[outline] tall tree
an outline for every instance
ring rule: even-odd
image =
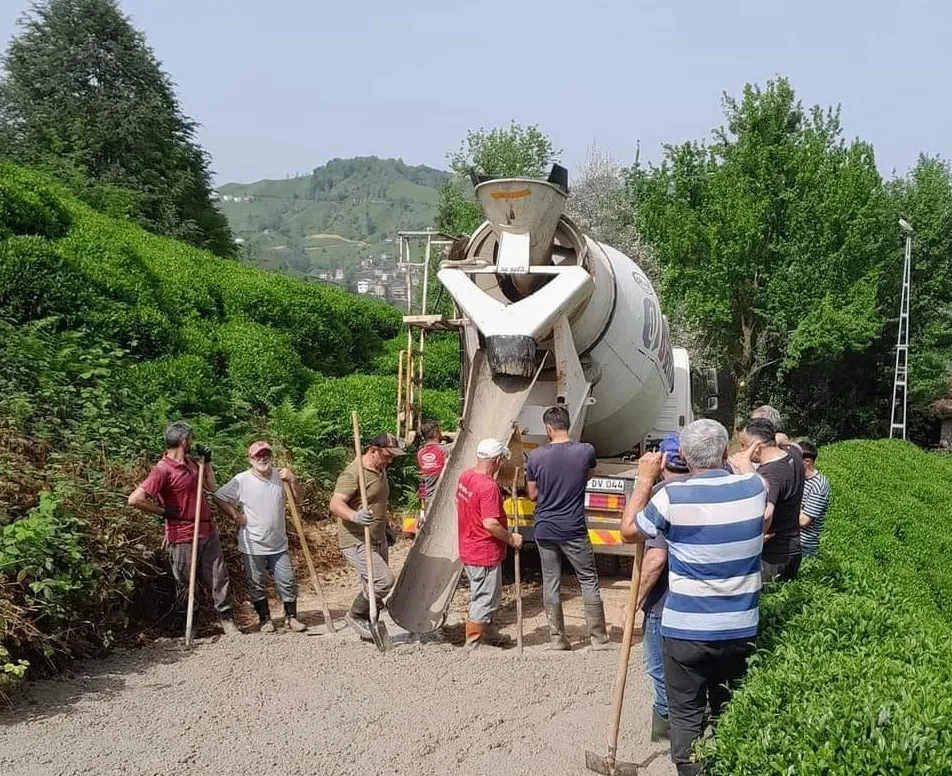
[[[448,155],[450,166],[456,177],[443,185],[440,190],[437,220],[437,228],[447,235],[460,236],[471,232],[482,222],[482,210],[472,196],[468,177],[471,170],[483,175],[502,177],[516,176],[541,177],[546,174],[550,165],[558,160],[561,152],[555,149],[550,138],[535,125],[524,127],[511,121],[509,128],[481,129],[469,132],[457,151]]]
[[[196,124],[182,112],[170,80],[141,34],[122,13],[114,0],[47,0],[35,4],[19,21],[22,32],[12,40],[3,61],[6,73],[0,85],[0,152],[16,161],[52,171],[98,206],[125,196],[124,205],[145,228],[209,249],[221,255],[234,255],[235,247],[227,222],[212,204],[208,154],[195,142]]]
[[[710,142],[692,142],[666,147],[661,165],[632,168],[630,182],[637,227],[657,252],[661,267],[661,293],[667,305],[681,309],[705,334],[710,349],[735,378],[740,411],[756,400],[783,398],[779,388],[794,369],[820,361],[828,367],[849,353],[861,353],[880,338],[884,321],[878,295],[881,262],[895,230],[889,227],[891,211],[868,143],[843,141],[838,110],[804,109],[787,80],[780,77],[762,89],[748,84],[740,100],[724,96],[725,125],[714,132]]]

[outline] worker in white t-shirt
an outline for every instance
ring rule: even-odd
[[[297,586],[293,564],[289,554],[285,514],[286,502],[283,484],[288,482],[296,499],[300,498],[298,480],[290,469],[274,469],[273,464],[273,450],[267,442],[257,441],[249,446],[248,455],[250,468],[238,474],[215,493],[214,500],[220,509],[231,516],[239,527],[237,539],[238,547],[243,556],[249,598],[259,617],[259,631],[266,633],[274,633],[275,627],[271,619],[267,593],[267,574],[272,574],[279,597],[283,601],[285,625],[293,631],[302,632],[308,628],[296,618]]]

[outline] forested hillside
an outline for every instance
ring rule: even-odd
[[[385,304],[364,301],[336,289],[258,270],[147,232],[132,223],[98,213],[40,174],[0,163],[0,443],[0,462],[6,475],[0,484],[0,647],[18,660],[58,659],[106,644],[124,627],[137,590],[147,589],[159,569],[160,526],[125,507],[125,495],[147,466],[162,454],[161,432],[169,421],[185,417],[195,429],[196,440],[213,448],[215,469],[228,477],[244,466],[245,450],[251,439],[265,437],[300,471],[313,495],[332,480],[348,453],[350,410],[359,410],[368,434],[394,426],[396,387],[394,357],[400,314]],[[457,394],[451,389],[424,393],[425,412],[453,423]],[[455,373],[437,363],[443,356],[455,366],[456,353],[434,349],[429,359],[434,375],[445,373],[442,384],[454,386]],[[314,519],[323,516],[324,497],[315,495],[305,513]],[[405,500],[410,482],[398,469],[394,497]]]
[[[409,166],[399,160],[360,157],[352,159],[335,159],[315,169],[311,175],[280,180],[265,180],[247,184],[228,183],[219,188],[219,205],[236,236],[244,241],[243,251],[249,260],[260,266],[299,276],[315,276],[319,271],[344,267],[346,279],[353,280],[360,259],[387,253],[395,263],[398,246],[393,241],[400,229],[424,229],[434,226],[439,188],[449,174],[424,166]]]

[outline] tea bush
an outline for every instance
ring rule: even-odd
[[[162,430],[168,422],[185,417],[199,442],[212,446],[219,482],[246,467],[247,444],[264,437],[295,466],[307,486],[328,489],[351,454],[350,410],[359,410],[367,435],[393,428],[396,398],[395,372],[387,377],[353,374],[368,369],[400,331],[401,317],[396,309],[356,298],[338,289],[267,273],[146,232],[130,223],[94,211],[39,174],[0,163],[0,472],[0,660],[0,696],[30,671],[57,669],[69,658],[93,653],[113,643],[136,615],[135,602],[153,602],[157,574],[163,566],[160,528],[153,520],[125,507],[125,497],[162,452]],[[455,391],[424,391],[425,410],[451,425],[455,420]],[[394,471],[394,497],[399,502],[413,489],[409,455]],[[321,518],[321,510],[305,503],[304,517]]]
[[[718,776],[914,774],[947,774],[952,772],[952,665],[947,656],[952,639],[952,577],[948,561],[952,546],[946,526],[952,516],[952,458],[944,454],[926,453],[904,442],[844,442],[822,449],[818,464],[831,480],[833,498],[818,556],[805,562],[797,579],[763,595],[758,653],[752,659],[749,674],[718,725],[716,737],[703,748],[710,757],[708,773]]]

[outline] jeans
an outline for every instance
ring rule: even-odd
[[[230,615],[232,608],[229,573],[223,557],[219,536],[216,532],[207,537],[198,539],[198,566],[195,578],[211,591],[216,610],[222,615]],[[190,574],[192,542],[188,542],[169,545],[168,551],[174,577],[179,595],[187,594]]]
[[[644,665],[645,672],[652,682],[654,690],[654,709],[660,716],[667,717],[669,712],[665,682],[664,666],[662,649],[663,645],[661,633],[661,614],[646,613],[644,619],[643,642],[642,640]]]
[[[297,587],[294,568],[289,554],[286,550],[280,553],[264,555],[255,555],[243,554],[244,567],[249,599],[253,602],[267,599],[267,576],[269,572],[273,577],[278,594],[282,602],[288,603],[296,601],[297,595]]]
[[[562,570],[561,555],[565,555],[572,566],[581,589],[584,604],[600,603],[601,599],[594,552],[589,537],[585,537],[559,542],[536,540],[543,577],[543,603],[547,607],[560,605],[560,595]]]
[[[694,641],[664,638],[663,643],[664,669],[669,712],[672,763],[676,765],[679,776],[695,776],[701,772],[702,763],[691,763],[691,751],[694,741],[702,735],[705,706],[710,703],[712,720],[716,718],[729,699],[733,688],[746,673],[746,661],[753,648],[752,642],[745,639],[717,641]]]
[[[490,567],[463,565],[470,585],[470,596],[469,621],[483,625],[489,624],[500,605],[502,586],[502,564]]]
[[[395,580],[388,566],[389,550],[385,539],[373,545],[372,550],[372,568],[374,579],[374,587],[378,600],[385,598],[393,586]],[[367,596],[367,570],[365,549],[363,542],[358,542],[355,546],[343,549],[342,554],[359,576],[361,593]]]

